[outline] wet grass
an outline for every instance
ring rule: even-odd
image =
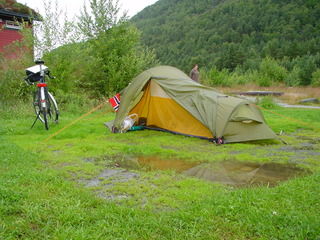
[[[279,141],[265,141],[217,146],[203,140],[153,131],[137,131],[124,134],[111,134],[103,123],[114,118],[114,113],[102,114],[109,109],[103,109],[85,118],[46,142],[49,136],[65,126],[82,114],[76,112],[72,113],[62,112],[60,125],[53,125],[48,132],[38,122],[34,129],[30,129],[33,118],[32,112],[27,111],[29,107],[0,110],[0,239],[316,239],[320,237],[320,187],[320,111],[276,108],[264,113],[268,123],[276,133],[282,133],[281,138],[289,144],[285,145]],[[183,159],[188,162],[204,162],[208,163],[223,161],[293,163],[302,168],[312,171],[311,175],[289,180],[271,188],[264,186],[239,189],[178,174],[172,170],[158,171],[143,171],[136,169],[129,172],[118,166],[120,161],[127,158],[140,156],[167,159]],[[108,179],[101,175],[106,169],[113,169],[121,172],[122,176],[116,175]],[[100,184],[90,186],[86,184],[96,178]]]

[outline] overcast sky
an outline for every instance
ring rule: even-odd
[[[158,0],[119,0],[120,4],[122,10],[127,10],[128,12],[129,17],[131,17],[148,6],[151,5],[157,1]],[[79,13],[79,9],[84,5],[84,2],[89,2],[89,0],[57,0],[58,2],[59,7],[66,11],[69,19],[73,19],[71,18]],[[18,2],[26,5],[32,8],[40,13],[40,14],[43,13],[43,0],[17,0]],[[51,1],[54,2],[54,0]]]

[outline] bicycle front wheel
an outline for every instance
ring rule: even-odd
[[[57,103],[55,99],[51,93],[49,91],[48,93],[49,108],[48,111],[49,117],[56,123],[58,123],[59,117],[59,111]]]

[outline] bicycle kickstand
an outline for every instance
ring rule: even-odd
[[[36,118],[33,123],[31,127],[31,130],[33,128],[36,122],[39,118],[40,114],[40,110],[38,114],[37,114]]]

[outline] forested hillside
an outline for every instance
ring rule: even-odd
[[[214,66],[220,70],[225,69],[232,71],[239,67],[244,71],[251,69],[258,69],[262,59],[269,57],[275,60],[289,71],[299,68],[309,73],[301,80],[300,85],[308,85],[311,80],[311,75],[320,65],[320,0],[190,0],[160,0],[153,5],[145,9],[131,19],[142,32],[144,43],[155,50],[158,57],[162,63],[176,66],[187,71],[195,63],[199,63],[203,67],[210,68]]]

